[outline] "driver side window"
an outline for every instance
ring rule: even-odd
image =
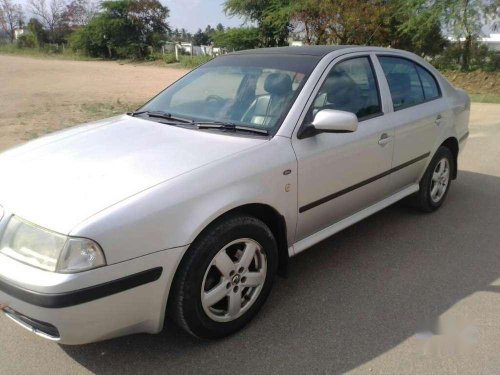
[[[372,66],[368,57],[359,57],[346,60],[337,64],[332,68],[319,91],[315,100],[306,117],[306,121],[312,122],[316,113],[324,109],[332,109],[345,111],[353,113],[361,120],[368,117],[382,113],[381,108],[379,92]]]

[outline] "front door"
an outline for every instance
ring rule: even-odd
[[[300,139],[295,137],[292,142],[298,161],[298,199],[299,209],[296,241],[300,241],[308,236],[381,200],[391,194],[390,174],[394,143],[394,130],[392,125],[387,122],[384,115],[377,82],[370,56],[360,55],[337,61],[326,75],[304,120],[304,124],[311,123],[316,113],[324,109],[336,109],[355,113],[359,120],[358,130],[352,133],[324,133]]]

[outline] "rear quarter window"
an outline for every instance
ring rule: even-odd
[[[416,65],[419,76],[420,77],[423,89],[425,100],[431,100],[440,97],[440,92],[439,87],[434,76],[429,72],[425,69],[418,65]]]

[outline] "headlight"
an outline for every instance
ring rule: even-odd
[[[0,252],[10,257],[20,261],[48,271],[63,273],[73,273],[80,272],[103,266],[106,264],[104,255],[99,245],[93,241],[88,239],[70,237],[53,232],[34,225],[23,220],[13,215],[9,221],[0,241]]]

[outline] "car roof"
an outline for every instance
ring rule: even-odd
[[[302,46],[280,47],[260,48],[248,50],[239,51],[230,53],[230,55],[260,54],[287,55],[306,55],[322,57],[332,52],[343,49],[350,48],[363,49],[364,47],[357,46],[351,45],[319,45],[317,46]]]

